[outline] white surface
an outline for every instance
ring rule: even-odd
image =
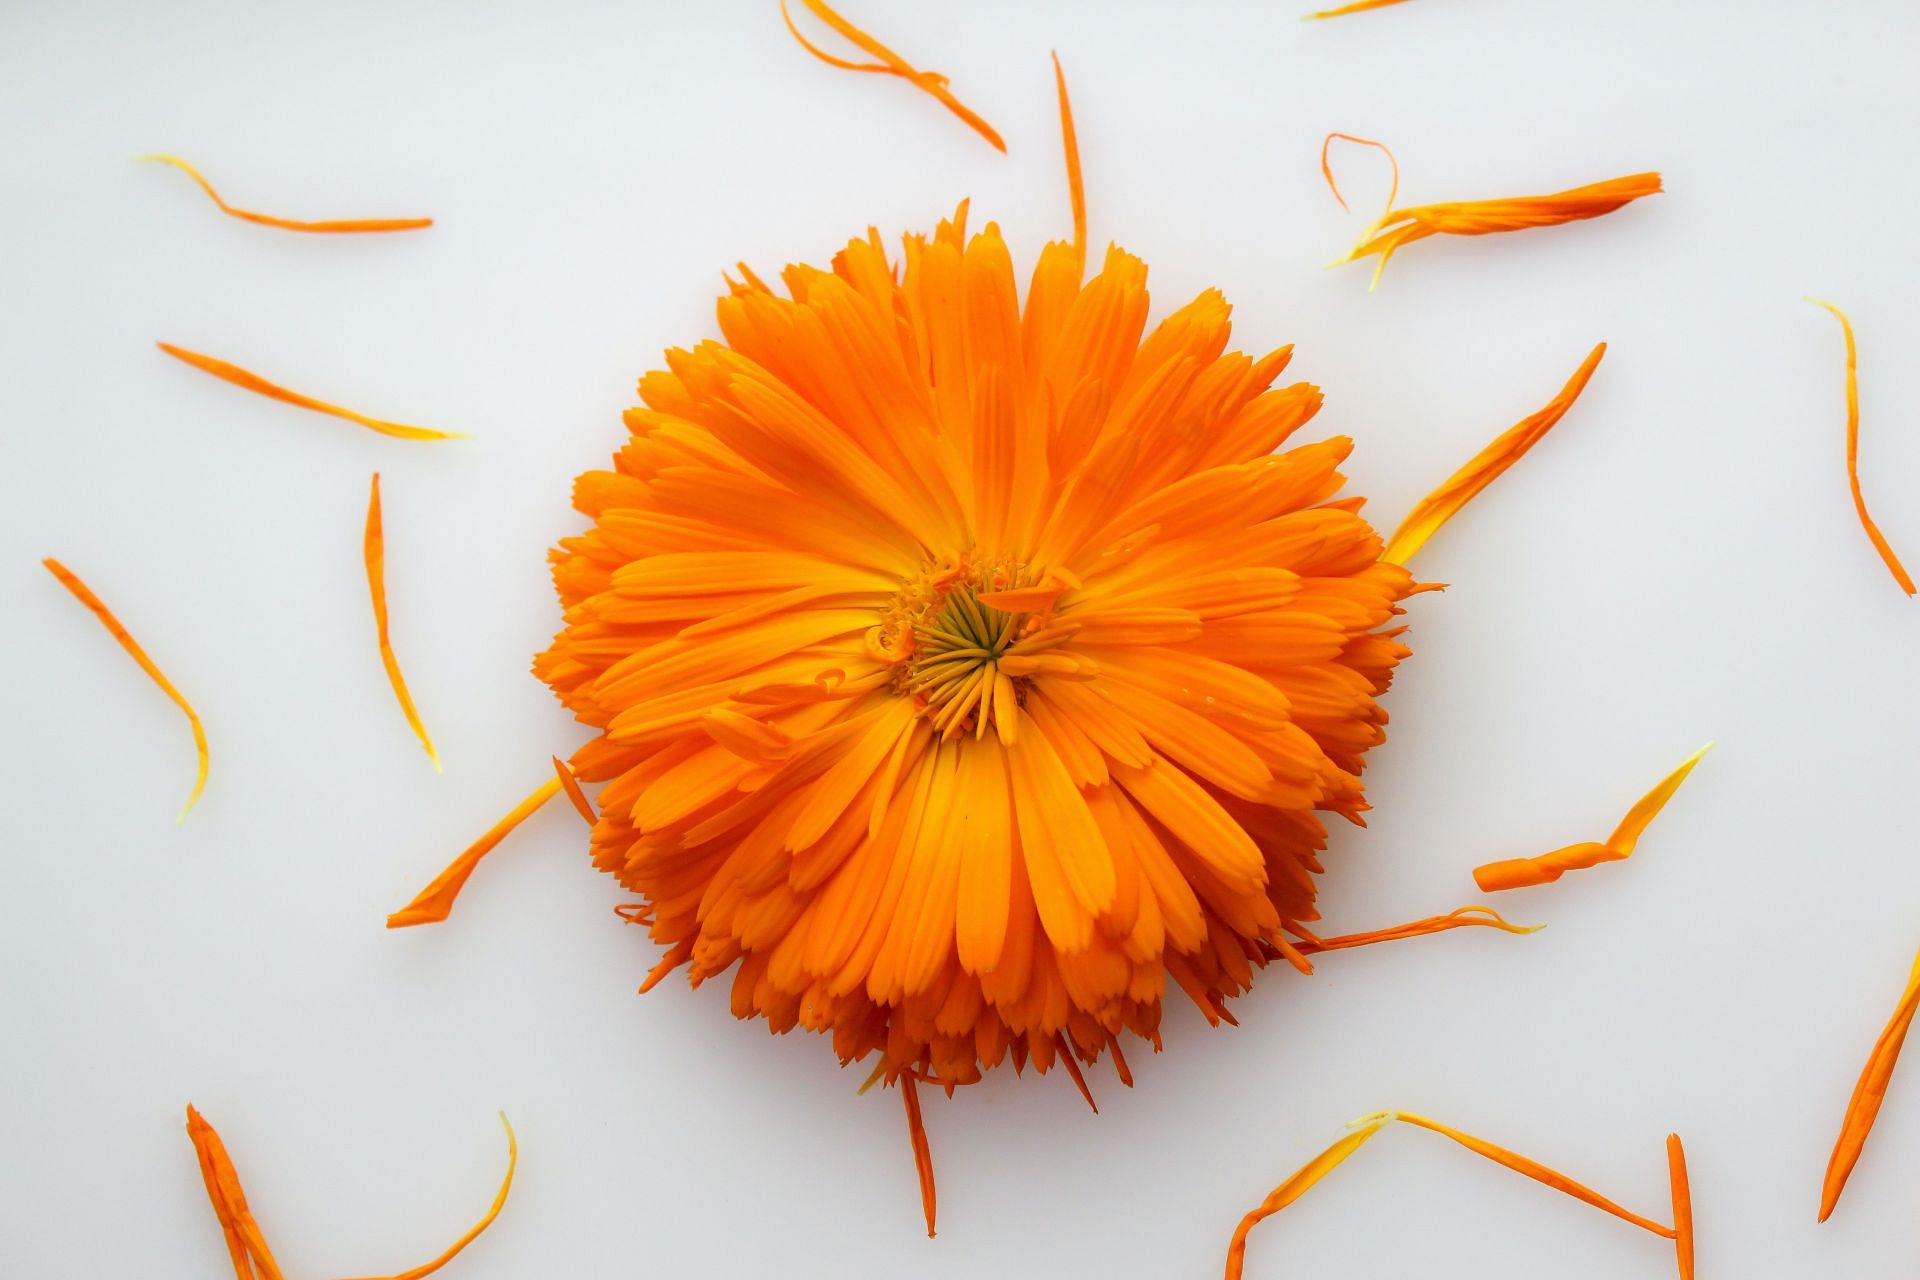
[[[1920,1063],[1908,1064],[1835,1220],[1815,1229],[1818,1183],[1846,1096],[1920,943],[1920,863],[1912,855],[1919,623],[1855,525],[1842,474],[1841,335],[1805,292],[1848,306],[1861,332],[1867,492],[1892,543],[1920,563],[1920,314],[1912,299],[1916,16],[1908,4],[1435,1],[1309,26],[1294,3],[846,5],[1004,130],[1004,159],[907,86],[822,68],[792,46],[771,1],[714,5],[12,4],[0,16],[0,109],[10,143],[0,205],[0,586],[6,605],[0,909],[0,1273],[213,1277],[227,1266],[180,1121],[190,1099],[223,1131],[282,1262],[295,1277],[398,1269],[432,1255],[485,1206],[504,1158],[495,1108],[521,1132],[521,1178],[501,1219],[450,1276],[1212,1275],[1237,1217],[1353,1117],[1384,1106],[1423,1110],[1549,1161],[1635,1208],[1666,1217],[1665,1132],[1688,1139],[1704,1276],[1893,1276],[1911,1267],[1920,1166]],[[1330,929],[1370,928],[1475,901],[1470,866],[1602,834],[1642,789],[1709,736],[1721,742],[1629,862],[1500,901],[1545,934],[1464,933],[1326,958],[1315,980],[1269,971],[1226,1030],[1174,1011],[1163,1056],[1135,1052],[1132,1093],[1095,1072],[1103,1115],[1089,1116],[1064,1077],[992,1080],[929,1109],[943,1233],[925,1241],[895,1096],[857,1097],[822,1040],[733,1022],[722,989],[632,994],[654,951],[608,910],[623,895],[585,864],[577,818],[556,804],[493,856],[445,926],[389,935],[381,918],[527,790],[579,733],[524,668],[557,623],[541,553],[573,529],[568,480],[615,448],[634,382],[665,346],[707,335],[723,267],[824,258],[865,226],[926,228],[963,196],[1004,224],[1023,262],[1067,221],[1047,48],[1066,59],[1083,141],[1094,233],[1146,256],[1162,310],[1215,282],[1236,302],[1237,346],[1299,342],[1295,371],[1327,389],[1319,430],[1359,438],[1349,474],[1385,524],[1499,430],[1547,399],[1597,338],[1613,350],[1566,423],[1422,554],[1452,591],[1418,598],[1388,746],[1372,757],[1373,828],[1339,833],[1322,899]],[[1253,1241],[1249,1275],[1670,1275],[1669,1247],[1414,1131],[1392,1131]],[[1391,140],[1412,200],[1532,193],[1658,166],[1672,192],[1585,226],[1409,248],[1370,297],[1363,267],[1321,271],[1360,228],[1320,187],[1315,149],[1329,128]],[[358,549],[368,471],[383,475],[395,645],[449,770],[436,778],[395,710],[374,651]],[[470,444],[411,445],[257,399],[164,358],[152,341],[171,339],[373,413],[476,433]],[[176,828],[192,765],[182,720],[36,561],[59,555],[116,609],[206,717],[214,761],[205,800]],[[188,155],[237,203],[300,216],[436,215],[424,235],[322,240],[225,220],[177,173],[128,161],[154,148]],[[1339,157],[1356,209],[1385,194],[1377,157]]]

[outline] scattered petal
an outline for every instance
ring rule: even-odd
[[[438,440],[471,438],[465,434],[401,424],[375,418],[283,388],[226,361],[194,352],[160,341],[157,346],[166,353],[213,376],[272,399],[349,421],[381,434],[412,440]]]
[[[191,1104],[187,1109],[187,1130],[194,1145],[212,1206],[222,1229],[237,1280],[282,1280],[282,1274],[248,1206],[237,1174],[219,1136]],[[499,1116],[509,1141],[509,1164],[497,1195],[485,1215],[453,1244],[432,1261],[389,1277],[368,1277],[363,1280],[421,1280],[444,1266],[491,1225],[505,1205],[517,1164],[517,1139],[504,1113]]]
[[[1548,195],[1437,203],[1389,210],[1370,226],[1353,250],[1331,265],[1341,265],[1375,254],[1380,255],[1369,288],[1376,287],[1389,259],[1403,246],[1437,234],[1480,235],[1558,225],[1602,216],[1638,199],[1662,192],[1661,176],[1656,172],[1646,172],[1599,182]]]
[[[1867,511],[1859,479],[1858,460],[1859,407],[1856,342],[1851,324],[1845,313],[1832,303],[1817,299],[1808,299],[1833,314],[1841,323],[1845,340],[1847,421],[1846,461],[1850,489],[1859,522],[1901,589],[1910,597],[1916,594],[1915,583]]]
[[[385,671],[407,723],[417,737],[437,772],[443,772],[441,762],[408,689],[390,641],[384,578],[384,543],[379,482],[379,474],[375,471],[372,478],[363,545],[363,553],[374,615],[378,648]]]
[[[1419,502],[1395,531],[1381,557],[1384,562],[1404,565],[1448,520],[1517,461],[1558,423],[1586,386],[1607,348],[1603,341],[1594,348],[1557,395],[1549,403],[1502,434],[1430,494]]]
[[[1404,2],[1404,0],[1354,0],[1354,2],[1336,8],[1314,12],[1304,15],[1304,20],[1312,21],[1344,16],[1349,14],[1383,8]]]
[[[1384,929],[1325,938],[1306,936],[1294,946],[1301,953],[1314,954],[1415,937],[1471,926],[1491,927],[1511,934],[1529,934],[1542,929],[1545,925],[1521,926],[1512,924],[1491,908],[1480,906],[1467,906],[1444,915],[1426,918]]]
[[[1675,1230],[1627,1210],[1579,1183],[1533,1160],[1430,1119],[1407,1112],[1388,1113],[1389,1118],[1440,1134],[1490,1160],[1665,1239],[1676,1239]]]
[[[431,1261],[390,1277],[367,1277],[362,1280],[418,1280],[437,1271],[461,1252],[491,1225],[500,1213],[507,1199],[517,1166],[517,1138],[503,1111],[499,1117],[509,1140],[509,1161],[503,1180],[493,1201],[482,1217],[450,1246]]]
[[[187,801],[175,821],[183,820],[199,798],[206,782],[208,767],[208,750],[206,736],[199,716],[190,704],[153,662],[138,643],[105,605],[82,580],[56,559],[48,557],[42,563],[70,593],[89,609],[156,685],[188,718],[195,743],[197,766],[195,781]]]
[[[462,887],[477,865],[499,842],[561,790],[561,780],[555,777],[547,780],[454,860],[404,908],[388,916],[387,927],[391,929],[443,921],[447,918]]]
[[[1473,870],[1475,881],[1484,893],[1550,883],[1559,879],[1566,871],[1589,868],[1603,862],[1624,860],[1632,855],[1640,836],[1714,743],[1710,742],[1697,751],[1636,802],[1605,842],[1583,842],[1534,857],[1502,860],[1485,864]]]
[[[1876,1041],[1851,1096],[1844,1115],[1840,1134],[1830,1157],[1823,1184],[1819,1220],[1825,1222],[1833,1210],[1862,1151],[1882,1103],[1904,1041],[1920,1004],[1920,958],[1916,958],[1908,983],[1887,1026]]]
[[[322,233],[362,233],[402,231],[426,228],[434,225],[431,218],[326,220],[312,221],[284,218],[241,209],[228,204],[194,166],[182,158],[168,154],[153,154],[139,157],[143,161],[172,165],[188,174],[223,212],[233,217],[261,225],[303,232]]]
[[[1669,1134],[1667,1140],[1678,1271],[1680,1280],[1694,1280],[1694,1242],[1691,1198],[1684,1151],[1678,1134]]]
[[[808,41],[794,23],[786,0],[781,0],[782,16],[791,34],[811,54],[822,61],[841,69],[895,75],[933,97],[998,150],[1006,152],[1005,143],[992,126],[956,98],[947,88],[947,78],[940,73],[920,71],[873,37],[844,18],[822,0],[800,0],[805,7],[845,39],[879,61],[872,63],[856,63],[831,55]]]
[[[1243,1217],[1233,1233],[1226,1258],[1225,1280],[1241,1280],[1248,1234],[1254,1226],[1291,1205],[1364,1144],[1394,1117],[1388,1113],[1359,1122],[1349,1133],[1316,1156],[1272,1191],[1260,1205]]]

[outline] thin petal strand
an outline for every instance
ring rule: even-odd
[[[808,41],[793,22],[786,0],[781,0],[781,13],[789,31],[807,52],[822,61],[841,69],[895,75],[933,97],[1003,154],[1007,147],[998,132],[982,118],[958,100],[947,88],[947,78],[939,73],[918,70],[872,36],[844,18],[822,0],[800,0],[807,9],[841,36],[879,61],[874,63],[856,63],[831,55]]]
[[[208,746],[203,726],[197,712],[150,658],[115,616],[82,580],[55,558],[43,558],[43,564],[68,591],[90,610],[113,637],[161,690],[188,718],[194,740],[197,760],[196,776],[190,795],[175,821],[183,820],[199,798],[206,782],[208,770]]]
[[[237,208],[227,203],[193,165],[184,159],[170,154],[153,154],[139,157],[143,161],[167,164],[184,171],[205,193],[221,211],[235,218],[261,225],[302,232],[317,233],[377,233],[422,229],[433,225],[433,218],[321,220],[314,221],[285,218]]]
[[[441,761],[421,718],[403,676],[390,641],[384,574],[384,541],[379,476],[376,471],[372,478],[363,544],[363,554],[372,602],[378,649],[391,686],[408,725],[420,742],[437,773],[443,771]]]
[[[1383,929],[1326,938],[1308,937],[1293,945],[1300,953],[1313,954],[1423,936],[1463,927],[1483,926],[1514,934],[1530,934],[1546,926],[1521,926],[1512,924],[1490,907],[1467,906],[1444,915],[1427,918]]]
[[[1354,0],[1354,2],[1334,8],[1305,14],[1303,20],[1321,20],[1388,7],[1404,2],[1404,0]]]
[[[1633,854],[1638,839],[1712,745],[1711,741],[1696,752],[1635,803],[1605,842],[1584,842],[1533,857],[1495,861],[1474,869],[1474,878],[1483,893],[1550,883],[1559,879],[1566,871],[1584,869],[1606,862],[1624,860]]]
[[[1624,1208],[1585,1186],[1531,1159],[1428,1118],[1405,1112],[1388,1113],[1389,1118],[1440,1134],[1490,1160],[1665,1239],[1676,1239],[1676,1231]]]
[[[499,842],[561,790],[561,780],[556,776],[544,782],[503,818],[464,851],[402,909],[389,915],[386,926],[391,929],[443,921],[447,918],[462,887],[477,865]]]
[[[1449,519],[1516,462],[1560,421],[1586,385],[1607,350],[1605,342],[1596,345],[1558,394],[1542,408],[1503,433],[1413,508],[1395,531],[1380,559],[1389,563],[1403,566]]]
[[[517,1138],[503,1111],[499,1117],[509,1141],[509,1160],[505,1174],[495,1197],[483,1216],[451,1245],[431,1261],[388,1277],[368,1277],[361,1280],[420,1280],[438,1270],[460,1253],[491,1225],[498,1216],[507,1200],[517,1166]]]
[[[1910,597],[1916,594],[1915,583],[1867,511],[1858,472],[1859,403],[1856,341],[1849,317],[1835,304],[1817,299],[1808,299],[1830,312],[1840,321],[1845,339],[1847,420],[1846,461],[1850,491],[1859,522],[1900,588]]]
[[[442,440],[471,438],[465,434],[402,424],[376,418],[281,387],[231,363],[160,341],[159,348],[175,358],[213,376],[260,395],[298,407],[346,420],[381,434],[410,440]]]

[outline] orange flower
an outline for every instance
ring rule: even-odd
[[[1289,923],[1312,921],[1322,813],[1358,820],[1364,753],[1384,737],[1377,699],[1405,651],[1393,620],[1412,581],[1339,491],[1343,438],[1274,453],[1319,407],[1313,386],[1272,387],[1289,354],[1229,355],[1227,303],[1210,290],[1145,334],[1145,266],[1117,249],[1089,281],[1071,244],[1044,249],[1022,308],[1007,247],[994,227],[968,238],[962,211],[931,238],[907,237],[902,277],[874,238],[851,242],[827,271],[790,267],[785,298],[749,278],[718,304],[724,340],[668,353],[669,371],[646,375],[614,468],[580,477],[575,504],[596,523],[553,555],[567,625],[535,668],[597,737],[571,761],[582,781],[600,783],[594,862],[656,907],[649,931],[699,984],[731,970],[735,1013],[831,1034],[843,1061],[879,1054],[886,1079],[962,1085],[1006,1060],[1046,1071],[1064,1048],[1091,1063],[1126,1031],[1155,1043],[1169,976],[1211,1014],[1243,990]]]

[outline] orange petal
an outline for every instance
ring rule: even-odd
[[[832,66],[847,70],[895,75],[933,97],[1003,154],[1007,148],[1000,135],[982,118],[958,100],[946,87],[946,77],[938,73],[920,71],[873,37],[841,16],[822,0],[801,0],[807,9],[845,39],[879,61],[874,63],[856,63],[831,55],[808,41],[793,22],[786,0],[781,0],[781,13],[790,33],[810,54]]]
[[[561,785],[573,805],[590,827],[596,825],[598,820],[591,804],[588,800],[570,766],[555,755],[552,760]]]
[[[1062,138],[1074,233],[1073,245],[1084,261],[1087,222],[1083,179],[1075,126],[1063,70],[1057,52],[1052,52],[1061,125]]]
[[[1675,769],[1632,806],[1605,843],[1582,842],[1536,857],[1496,861],[1476,868],[1472,874],[1484,893],[1547,883],[1558,880],[1565,871],[1589,868],[1603,862],[1623,860],[1631,856],[1641,835],[1713,744],[1709,742]]]
[[[157,686],[188,717],[195,744],[197,763],[196,778],[188,799],[175,821],[181,821],[195,804],[205,785],[208,769],[208,746],[203,726],[195,710],[153,662],[138,643],[105,605],[82,580],[55,558],[43,558],[43,564],[69,592],[88,608]]]
[[[554,776],[543,783],[453,861],[405,907],[387,917],[387,928],[399,928],[446,920],[462,887],[480,861],[508,834],[561,790],[561,780]]]
[[[1538,931],[1546,926],[1519,926],[1512,924],[1490,908],[1469,905],[1442,916],[1431,917],[1384,929],[1326,938],[1308,936],[1294,946],[1302,953],[1313,954],[1426,935],[1469,926],[1485,926],[1516,934],[1526,934]]]
[[[283,388],[223,360],[197,353],[160,341],[160,350],[207,373],[258,394],[299,407],[347,420],[382,434],[412,440],[470,439],[466,434],[406,425],[378,419]]]
[[[457,1255],[492,1224],[502,1210],[509,1193],[517,1165],[517,1139],[503,1111],[500,1119],[509,1141],[509,1161],[503,1180],[495,1197],[485,1214],[464,1234],[433,1260],[389,1277],[367,1277],[362,1280],[418,1280],[438,1270]]]
[[[329,220],[313,221],[289,219],[241,209],[228,204],[194,166],[182,158],[167,154],[154,154],[140,157],[142,161],[163,163],[179,168],[190,176],[223,212],[233,217],[261,225],[303,232],[324,233],[361,233],[402,231],[433,226],[433,218]]]
[[[1832,313],[1841,322],[1845,341],[1847,422],[1846,461],[1850,488],[1858,519],[1876,550],[1902,590],[1911,597],[1916,594],[1915,583],[1868,513],[1859,480],[1857,455],[1858,449],[1859,409],[1856,344],[1852,327],[1846,314],[1834,304],[1817,299],[1808,299]]]
[[[1304,15],[1304,20],[1319,20],[1388,7],[1405,1],[1403,0],[1354,0],[1354,2],[1336,8],[1314,12]]]
[[[1551,226],[1602,216],[1638,199],[1663,191],[1660,174],[1647,172],[1603,181],[1548,195],[1437,203],[1390,210],[1372,225],[1352,251],[1332,265],[1340,265],[1370,255],[1380,255],[1369,288],[1376,287],[1390,257],[1402,246],[1437,234],[1481,235]]]
[[[1248,1234],[1254,1226],[1284,1209],[1297,1200],[1374,1135],[1391,1119],[1391,1115],[1380,1115],[1361,1122],[1352,1131],[1316,1156],[1272,1191],[1261,1204],[1244,1217],[1234,1231],[1227,1254],[1225,1270],[1226,1280],[1241,1280]]]
[[[1839,1137],[1829,1159],[1823,1184],[1819,1218],[1823,1223],[1832,1212],[1862,1150],[1880,1108],[1906,1035],[1920,1006],[1920,957],[1917,960],[1891,1019],[1875,1043],[1847,1105]]]
[[[919,1184],[923,1210],[929,1239],[935,1238],[936,1192],[930,1149],[917,1093],[915,1078],[909,1073],[903,1073],[899,1078]]]
[[[1679,1135],[1669,1134],[1667,1140],[1678,1271],[1680,1280],[1694,1280],[1694,1242],[1691,1197],[1684,1152]]]
[[[1604,354],[1607,346],[1602,342],[1594,348],[1557,395],[1549,403],[1502,434],[1416,505],[1395,531],[1381,557],[1385,563],[1404,565],[1448,520],[1517,461],[1558,423],[1581,393]]]
[[[196,1152],[209,1198],[224,1235],[236,1276],[240,1280],[282,1280],[280,1271],[246,1202],[238,1175],[217,1133],[190,1104],[187,1108],[187,1130]]]
[[[407,723],[422,745],[437,772],[442,772],[441,762],[409,692],[390,642],[384,579],[384,544],[379,483],[379,474],[374,472],[372,479],[363,543],[363,553],[372,601],[378,648],[387,676]]]
[[[1579,1183],[1533,1160],[1427,1118],[1404,1112],[1385,1113],[1390,1118],[1440,1134],[1495,1162],[1665,1239],[1676,1239],[1676,1231],[1627,1210]]]

